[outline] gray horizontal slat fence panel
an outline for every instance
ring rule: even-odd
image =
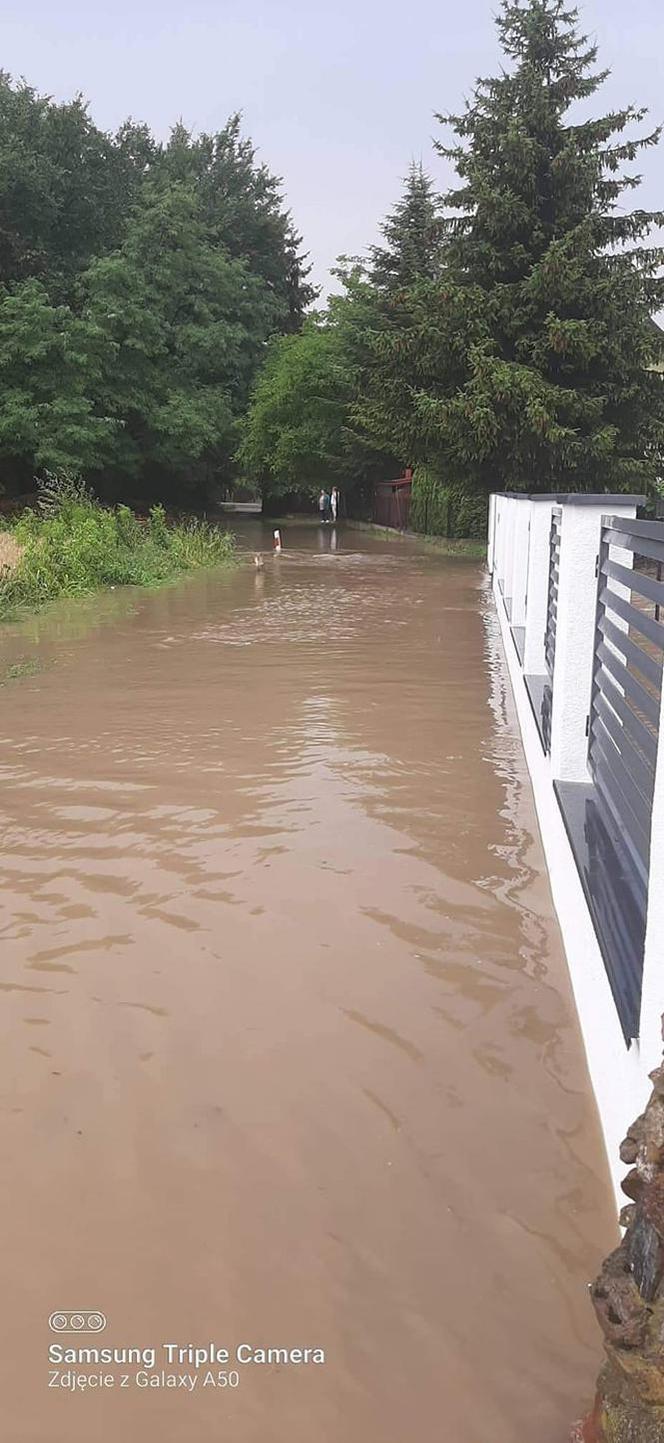
[[[628,826],[630,832],[642,855],[647,856],[649,849],[650,819],[650,806],[634,785],[628,770],[621,757],[608,742],[606,752],[595,736],[593,743],[593,758],[596,774],[602,781],[605,791],[612,799],[621,822]]]
[[[600,690],[622,722],[625,739],[635,745],[654,770],[657,752],[657,742],[643,722],[636,716],[609,673],[600,667],[598,671],[598,679]]]
[[[629,848],[634,872],[647,882],[650,856],[650,843],[649,834],[644,831],[635,818],[613,771],[603,771],[601,758],[596,766],[596,777],[602,800],[602,805],[611,812],[619,825],[623,842]]]
[[[664,668],[661,663],[651,656],[631,640],[627,633],[621,631],[605,614],[600,617],[598,624],[599,629],[608,641],[618,648],[631,664],[639,670],[643,676],[649,680],[655,688],[661,689]]]
[[[659,581],[639,571],[630,569],[610,560],[606,560],[601,569],[602,575],[609,579],[615,580],[624,586],[660,606],[664,605],[664,581]]]
[[[602,523],[605,531],[619,531],[632,537],[638,537],[655,540],[659,542],[662,554],[664,555],[664,529],[661,521],[645,521],[629,519],[610,515],[602,517]]]
[[[628,669],[606,642],[602,642],[597,648],[597,656],[601,661],[604,669],[610,673],[613,681],[622,689],[627,697],[634,702],[635,706],[653,727],[657,731],[659,720],[659,700],[646,690],[641,683]]]
[[[664,583],[660,577],[664,555],[664,527],[659,523],[634,522],[629,518],[604,517],[598,563],[597,620],[589,732],[588,762],[600,800],[610,811],[618,825],[637,873],[647,888],[649,877],[650,833],[663,678],[664,628],[659,621],[659,608],[664,605]],[[634,569],[616,559],[616,548],[634,556]],[[612,588],[619,585],[622,595]]]
[[[660,562],[664,561],[664,548],[657,540],[642,539],[632,536],[625,532],[612,530],[608,533],[610,544],[644,557]]]
[[[597,706],[591,722],[590,733],[591,738],[596,737],[603,738],[605,732],[621,756],[625,745],[625,731],[616,715],[605,700],[600,695],[597,699]],[[631,747],[630,767],[636,784],[648,802],[652,803],[654,787],[654,779],[652,771],[634,747]]]
[[[664,645],[664,626],[632,605],[628,600],[617,594],[606,585],[601,590],[599,599],[602,606],[618,615],[629,624],[631,628],[635,628],[655,646],[661,649]]]

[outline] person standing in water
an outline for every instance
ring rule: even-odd
[[[322,489],[319,495],[318,502],[319,516],[320,522],[325,522],[327,518],[327,508],[328,510],[329,499],[326,492]]]
[[[335,485],[332,489],[330,501],[331,515],[333,524],[336,523],[338,514],[339,502],[339,493],[338,489]]]

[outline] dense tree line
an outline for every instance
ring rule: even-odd
[[[625,207],[626,196],[640,183],[629,164],[659,139],[659,131],[634,137],[645,113],[632,107],[592,119],[580,118],[578,103],[590,100],[607,75],[597,69],[597,50],[579,31],[577,13],[560,0],[502,0],[498,21],[504,66],[495,78],[479,81],[462,115],[437,117],[453,137],[435,146],[456,170],[457,184],[440,198],[420,167],[412,167],[401,202],[383,225],[383,243],[362,260],[340,266],[341,292],[301,335],[274,342],[254,392],[243,443],[244,464],[268,495],[307,487],[329,472],[359,484],[375,469],[414,464],[425,488],[442,485],[468,515],[468,498],[482,498],[492,488],[559,490],[643,489],[661,477],[664,425],[661,334],[652,319],[664,304],[663,251],[648,240],[663,215]]]
[[[67,471],[84,476],[103,494],[149,497],[158,494],[185,501],[228,484],[251,387],[272,337],[297,331],[314,295],[278,179],[258,160],[235,115],[218,134],[193,136],[178,124],[164,146],[142,125],[129,121],[113,136],[96,128],[82,99],[60,105],[0,72],[0,488],[28,491],[36,474]]]
[[[241,475],[276,506],[334,480],[361,497],[375,479],[415,465],[422,505],[413,514],[481,519],[483,497],[494,487],[555,490],[651,488],[661,477],[664,428],[661,334],[652,319],[664,305],[663,253],[648,237],[664,217],[625,204],[640,180],[631,165],[660,133],[637,135],[645,113],[633,107],[587,120],[588,104],[605,77],[566,0],[501,0],[498,24],[504,64],[495,78],[479,81],[462,115],[438,117],[450,137],[435,146],[456,171],[457,183],[440,196],[422,166],[412,166],[399,202],[382,226],[382,240],[363,257],[339,260],[336,292],[323,312],[310,311],[315,296],[278,180],[258,160],[235,115],[218,134],[194,136],[178,124],[165,145],[131,120],[112,136],[96,128],[82,99],[60,105],[0,73],[0,488],[24,492],[43,473],[75,472],[109,497],[189,500],[212,496]]]

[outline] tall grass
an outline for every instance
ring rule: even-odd
[[[155,585],[187,572],[229,561],[233,555],[232,538],[198,519],[170,525],[161,506],[153,506],[146,521],[140,521],[128,507],[105,508],[95,502],[78,481],[49,481],[41,490],[38,508],[24,513],[10,528],[18,558],[11,567],[0,569],[0,616],[8,616],[21,607],[34,608],[57,598],[82,596],[104,587],[123,585]]]

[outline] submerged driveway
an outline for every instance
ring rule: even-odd
[[[60,610],[0,639],[3,659],[36,643],[44,670],[3,688],[0,730],[3,942],[0,988],[3,1170],[0,1217],[6,1251],[4,1428],[12,1443],[77,1443],[125,1437],[147,1443],[431,1443],[559,1443],[589,1397],[599,1351],[584,1285],[612,1240],[612,1199],[490,599],[480,566],[357,533],[291,527],[283,556],[151,595],[116,596]],[[148,1350],[146,1363],[75,1368],[74,1373],[114,1374],[116,1384],[82,1391],[48,1383],[49,1314],[84,1307],[103,1311],[107,1329],[74,1345]],[[226,1349],[240,1386],[168,1383],[169,1374],[195,1374],[187,1347]],[[255,550],[258,522],[245,522],[245,545]],[[320,1349],[325,1361],[281,1355]],[[253,1354],[281,1349],[276,1365]]]

